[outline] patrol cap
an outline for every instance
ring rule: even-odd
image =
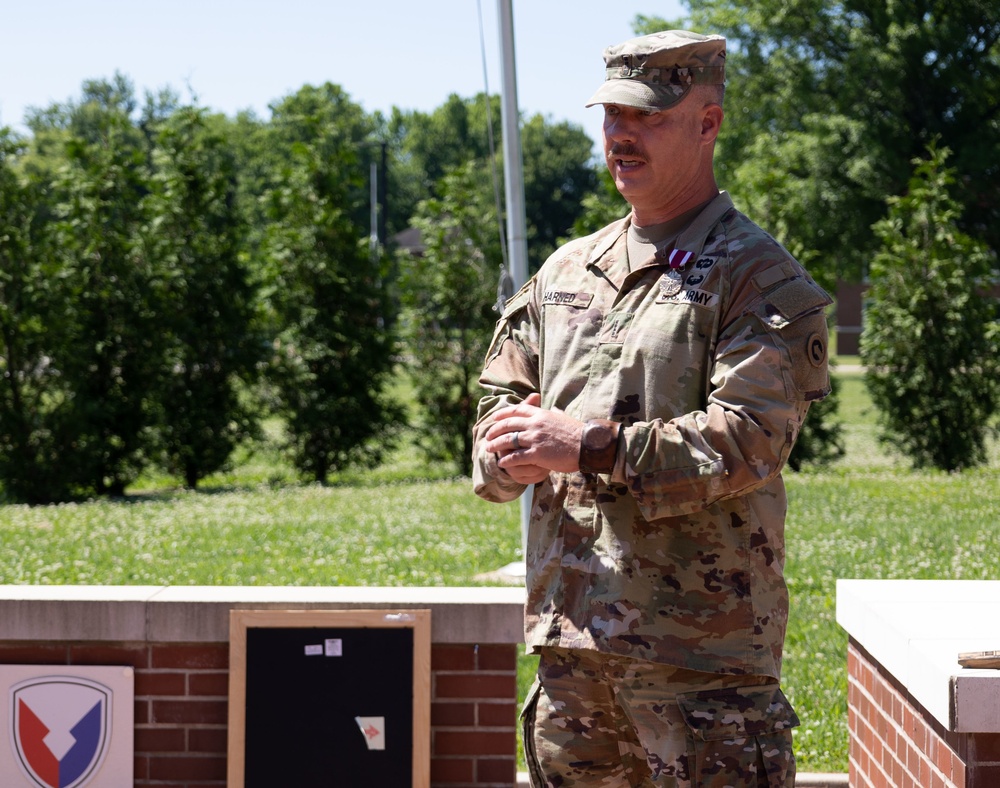
[[[665,109],[680,101],[693,84],[724,84],[725,49],[726,41],[722,35],[705,35],[683,30],[669,30],[635,38],[607,48],[603,54],[606,66],[606,80],[587,103],[588,107],[598,104],[616,104],[654,111]]]

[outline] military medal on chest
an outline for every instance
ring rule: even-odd
[[[669,270],[660,278],[659,283],[662,296],[669,298],[677,295],[681,291],[684,275],[682,268],[692,257],[694,253],[681,250],[673,249],[668,256]]]

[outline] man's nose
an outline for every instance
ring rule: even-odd
[[[628,119],[625,113],[617,113],[619,114],[606,116],[604,124],[604,132],[607,139],[616,142],[631,142],[635,140],[635,124]]]

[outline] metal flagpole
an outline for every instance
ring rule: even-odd
[[[528,278],[528,266],[524,196],[523,163],[520,136],[513,29],[512,0],[497,0],[501,50],[502,88],[502,114],[506,216],[508,250],[514,291],[518,291]],[[529,486],[520,499],[522,538],[522,549],[526,543],[533,488]]]

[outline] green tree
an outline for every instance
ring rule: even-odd
[[[375,465],[392,442],[401,412],[384,393],[393,368],[394,343],[389,328],[392,322],[381,259],[368,253],[367,234],[354,217],[367,215],[366,171],[360,164],[361,148],[368,143],[372,125],[339,87],[328,84],[318,88],[307,86],[276,104],[270,130],[277,148],[285,152],[266,198],[269,221],[264,247],[267,268],[263,294],[274,336],[270,375],[277,410],[285,419],[293,462],[301,472],[318,481],[351,464]]]
[[[504,197],[500,97],[481,94],[465,100],[454,94],[431,113],[395,111],[384,128],[395,152],[389,174],[395,231],[408,226],[419,202],[428,197],[442,197],[441,188],[446,175],[475,161],[497,180],[481,179],[483,198],[498,203],[501,216],[495,232],[502,233]],[[536,270],[569,231],[582,210],[582,201],[596,187],[597,175],[592,160],[592,142],[581,128],[568,122],[553,123],[541,115],[534,115],[520,125],[530,270]]]
[[[987,295],[996,259],[984,246],[957,228],[961,207],[948,192],[956,173],[945,165],[949,150],[931,145],[926,159],[914,161],[915,168],[906,196],[890,198],[889,216],[874,227],[883,247],[872,261],[870,299],[861,345],[862,361],[867,365],[866,384],[879,413],[883,440],[898,446],[917,468],[930,467],[953,471],[980,464],[986,460],[985,439],[990,431],[990,422],[1000,407],[1000,315],[996,299]]]
[[[437,186],[440,196],[423,201],[414,220],[425,248],[421,254],[401,255],[399,262],[404,339],[409,356],[409,371],[423,415],[418,441],[430,459],[454,462],[460,474],[471,474],[471,438],[481,391],[478,379],[497,314],[491,309],[496,300],[497,274],[501,261],[495,209],[488,187],[489,174],[472,161],[444,176]]]
[[[573,237],[579,237],[594,233],[612,222],[620,220],[630,212],[630,207],[619,192],[607,168],[602,163],[597,180],[597,188],[583,197],[582,204],[582,211],[573,224]]]
[[[187,107],[175,110],[160,126],[153,155],[154,174],[144,208],[150,221],[145,233],[145,251],[165,277],[157,282],[162,318],[159,328],[168,344],[160,396],[159,440],[169,470],[180,475],[188,487],[195,488],[199,480],[223,467],[238,442],[257,434],[256,415],[244,393],[263,357],[261,342],[254,332],[255,295],[241,252],[246,230],[236,203],[237,172],[234,152],[221,134],[211,128],[205,110]]]
[[[569,232],[584,209],[584,201],[598,186],[598,173],[591,159],[592,141],[580,127],[567,122],[553,123],[536,114],[521,125],[521,134],[524,175],[525,208],[528,228],[528,252],[530,269],[535,272]]]
[[[59,276],[64,317],[53,340],[54,363],[72,396],[65,404],[75,432],[73,441],[62,449],[61,461],[74,470],[79,491],[121,495],[148,463],[154,436],[156,391],[165,353],[155,286],[156,274],[139,248],[138,237],[143,221],[140,206],[147,190],[146,156],[141,136],[124,110],[91,102],[80,107],[88,120],[87,137],[69,135],[65,142],[65,161],[55,181]]]
[[[469,473],[471,430],[479,397],[478,376],[497,315],[493,310],[501,274],[504,199],[499,97],[481,94],[470,100],[453,96],[431,113],[394,113],[385,127],[396,148],[390,178],[393,190],[397,182],[409,183],[408,197],[394,201],[396,218],[406,209],[400,203],[410,199],[409,224],[420,231],[422,252],[398,257],[400,299],[404,309],[402,336],[418,401],[422,408],[417,440],[431,459],[453,461],[460,472]],[[538,114],[524,123],[521,132],[528,242],[529,268],[535,271],[569,231],[582,210],[582,200],[597,182],[591,158],[592,142],[580,128],[568,123],[550,123]]]
[[[885,197],[904,193],[910,174],[910,163],[935,138],[954,152],[953,165],[964,185],[958,227],[997,250],[1000,241],[1000,125],[995,97],[1000,91],[1000,5],[980,0],[933,0],[921,3],[886,3],[882,0],[689,0],[693,28],[726,35],[729,42],[727,116],[719,142],[720,179],[754,218],[770,228],[794,251],[804,250],[817,278],[828,286],[837,275],[858,281],[879,242],[870,227],[885,214]],[[639,18],[639,24],[654,27],[666,24],[663,20]]]
[[[60,377],[52,362],[51,334],[60,314],[55,307],[58,284],[46,244],[46,223],[40,220],[45,191],[23,175],[23,158],[27,145],[6,129],[0,129],[0,484],[11,499],[35,503],[68,498],[72,491],[59,460],[67,423],[59,420],[60,406],[68,398]]]

